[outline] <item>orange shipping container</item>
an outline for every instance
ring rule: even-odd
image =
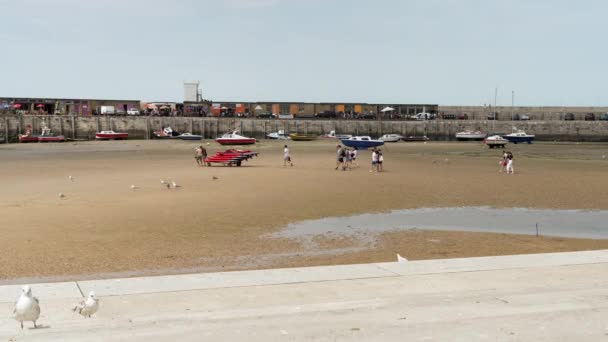
[[[362,105],[355,105],[354,108],[354,112],[358,113],[362,113]]]
[[[340,112],[345,112],[345,105],[336,105],[335,109],[336,107],[335,111],[339,113]]]

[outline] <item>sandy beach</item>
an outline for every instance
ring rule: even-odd
[[[420,259],[578,250],[608,248],[608,241],[480,233],[425,231],[404,231],[384,233],[374,237],[374,243],[362,246],[347,237],[319,237],[313,250],[295,240],[272,238],[268,235],[296,221],[409,208],[479,206],[575,209],[608,209],[608,159],[608,146],[599,144],[540,144],[508,146],[515,155],[515,175],[498,174],[499,150],[491,150],[479,143],[407,143],[391,144],[384,147],[386,173],[369,173],[369,151],[360,153],[360,166],[350,171],[335,171],[335,141],[321,140],[312,142],[288,142],[295,167],[282,167],[282,142],[263,141],[251,147],[261,155],[239,167],[197,167],[192,156],[197,142],[163,141],[83,142],[58,144],[0,145],[0,177],[2,184],[0,195],[1,238],[0,243],[0,282],[23,278],[50,279],[84,278],[99,276],[171,273],[388,261],[398,252],[410,259]],[[160,179],[176,181],[182,187],[169,190],[161,186]],[[210,154],[223,148],[217,143],[204,141]]]

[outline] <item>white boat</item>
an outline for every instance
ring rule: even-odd
[[[479,131],[472,131],[469,130],[465,131],[456,133],[456,139],[460,141],[479,141],[484,140],[487,136],[487,134],[483,132]]]
[[[403,138],[401,135],[395,134],[386,134],[379,138],[379,140],[386,142],[398,142]]]
[[[508,145],[509,141],[508,140],[499,135],[494,135],[487,137],[484,141],[484,143],[490,148],[504,148],[507,143]]]
[[[222,137],[215,139],[219,144],[224,145],[246,145],[255,144],[257,139],[253,138],[245,137],[239,134],[239,131],[232,131],[234,132],[224,134]]]
[[[528,134],[522,130],[517,130],[517,131],[510,134],[505,135],[502,137],[515,144],[526,142],[530,145],[535,138],[535,135]]]
[[[270,133],[267,134],[267,138],[275,140],[286,140],[290,139],[289,136],[287,136],[285,135],[283,130],[279,130],[278,132],[274,132]]]
[[[327,138],[334,138],[340,140],[344,139],[348,139],[352,138],[352,135],[346,134],[336,134],[335,130],[331,130],[330,133],[322,137]]]

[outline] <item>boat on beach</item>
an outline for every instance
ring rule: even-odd
[[[456,133],[455,138],[459,141],[480,141],[484,140],[487,136],[487,133],[486,133],[479,131],[472,131],[469,130],[465,131]]]
[[[294,141],[312,141],[317,139],[318,138],[317,136],[312,134],[293,133],[288,136]]]
[[[242,162],[250,159],[258,155],[259,153],[248,150],[240,150],[228,149],[230,150],[216,152],[214,155],[208,157],[203,161],[210,167],[212,163],[221,164],[228,166],[234,166],[241,167]]]
[[[329,134],[323,136],[323,138],[331,138],[340,140],[344,139],[348,139],[352,137],[352,135],[348,134],[336,134],[335,130],[331,130]]]
[[[154,131],[153,133],[155,137],[155,138],[162,139],[170,139],[175,137],[179,135],[179,133],[174,131],[173,131],[171,127],[166,127],[161,130]]]
[[[510,142],[514,144],[521,143],[526,143],[531,144],[535,138],[535,135],[528,134],[522,130],[517,130],[517,131],[510,134],[505,135],[502,137],[506,139]]]
[[[355,136],[348,139],[342,139],[341,141],[345,146],[360,149],[367,149],[373,147],[382,146],[385,142],[381,140],[375,140],[368,136]]]
[[[98,140],[118,140],[127,139],[128,137],[128,133],[124,132],[115,132],[111,130],[107,130],[109,131],[101,131],[96,133],[95,138]]]
[[[257,139],[253,138],[245,137],[239,134],[239,131],[232,131],[234,132],[227,133],[223,135],[219,138],[215,139],[217,143],[221,144],[222,145],[246,145],[255,144]]]
[[[172,138],[175,138],[173,139],[186,140],[190,140],[194,141],[195,140],[202,140],[202,137],[203,136],[190,133],[183,133],[179,135]]]
[[[379,140],[386,142],[398,142],[403,138],[401,135],[395,134],[386,134],[379,138]]]
[[[38,136],[38,142],[62,142],[66,141],[66,138],[62,135],[57,135],[53,134],[51,130],[49,128],[45,127],[42,129],[42,133]]]
[[[407,137],[402,137],[402,141],[407,142],[425,142],[431,140],[426,136],[405,136]]]
[[[277,140],[288,140],[289,138],[290,137],[285,135],[283,130],[280,130],[277,132],[268,133],[266,136],[268,139]]]
[[[487,137],[484,141],[485,144],[490,148],[504,148],[507,143],[508,145],[509,141],[508,140],[499,135],[492,135]]]

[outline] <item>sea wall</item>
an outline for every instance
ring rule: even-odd
[[[189,132],[202,135],[206,138],[215,138],[228,131],[239,130],[245,135],[263,139],[267,133],[282,130],[286,133],[326,134],[333,129],[339,134],[368,135],[379,138],[382,134],[393,133],[406,136],[415,135],[425,135],[434,140],[453,140],[456,133],[468,129],[490,132],[510,133],[514,126],[536,136],[538,140],[553,141],[601,141],[608,142],[608,121],[509,121],[463,120],[399,121],[353,120],[273,120],[251,119],[168,117],[92,117],[70,116],[9,116],[0,118],[0,136],[7,137],[9,142],[16,142],[18,135],[29,129],[38,134],[43,126],[49,127],[54,133],[63,135],[70,139],[80,139],[89,140],[94,139],[96,131],[111,130],[129,133],[129,139],[153,139],[153,131],[169,126],[179,132]]]

